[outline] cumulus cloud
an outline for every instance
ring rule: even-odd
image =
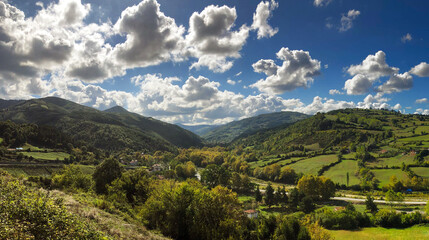
[[[345,89],[348,95],[360,95],[368,92],[372,85],[372,83],[368,78],[368,77],[362,74],[356,74],[352,79],[348,79],[345,83],[344,89]]]
[[[400,74],[398,68],[389,66],[386,62],[386,54],[382,51],[378,51],[376,54],[367,56],[359,65],[352,65],[345,70],[353,77],[345,82],[344,88],[349,95],[360,95],[369,92],[373,85],[380,80],[381,77],[389,76],[390,78],[380,86],[376,87],[374,90],[385,93],[389,93],[398,92],[412,88],[413,84],[413,78],[410,73],[407,72]]]
[[[428,103],[429,102],[427,98],[420,98],[422,99],[417,99],[415,102],[419,104],[426,103]]]
[[[272,11],[276,9],[278,7],[278,3],[273,0],[270,1],[272,2],[266,1],[261,1],[258,5],[256,11],[253,16],[253,22],[251,26],[252,30],[257,30],[257,37],[258,39],[265,38],[269,38],[273,36],[278,32],[278,28],[273,28],[268,24],[268,20],[272,15]]]
[[[232,59],[241,57],[239,52],[246,42],[249,32],[249,28],[245,25],[241,26],[239,30],[235,31],[232,30],[236,19],[237,18],[236,9],[225,6],[218,7],[220,6],[209,5],[200,13],[194,12],[190,18],[189,25],[190,26],[186,40],[188,48],[188,54],[199,59],[198,62],[193,63],[190,68],[194,68],[198,69],[204,65],[214,72],[224,72],[230,69],[233,64]]]
[[[401,37],[401,41],[404,43],[408,42],[406,41],[411,41],[412,39],[412,37],[410,33],[407,33],[407,34]]]
[[[319,7],[323,6],[327,6],[332,0],[314,0],[314,6]]]
[[[266,79],[262,79],[251,85],[251,87],[257,88],[259,91],[270,94],[280,94],[287,91],[291,91],[299,87],[308,87],[313,81],[315,76],[319,75],[321,66],[319,60],[312,59],[308,51],[298,50],[290,50],[287,48],[282,48],[277,54],[277,59],[283,60],[283,64],[279,66],[275,64],[274,60],[260,60],[252,65],[255,72],[265,73],[268,77]]]
[[[395,73],[391,76],[389,80],[382,85],[378,87],[378,91],[384,92],[386,93],[401,92],[401,91],[410,89],[413,85],[413,78],[407,71],[406,73],[400,74]]]
[[[227,83],[231,85],[235,85],[236,83],[237,82],[229,79],[228,78]]]
[[[312,103],[309,104],[305,106],[295,108],[295,111],[302,112],[308,114],[314,114],[318,112],[326,112],[338,109],[351,108],[352,108],[356,107],[355,103],[351,102],[343,101],[338,101],[331,99],[324,99],[318,96],[316,96],[315,98],[314,96]]]
[[[365,60],[361,63],[357,65],[353,65],[348,68],[347,71],[351,76],[356,76],[354,75],[361,74],[366,76],[372,81],[373,81],[383,76],[388,76],[398,72],[399,68],[391,67],[386,63],[386,55],[383,51],[379,51],[373,55],[368,55]]]
[[[425,109],[419,108],[420,109],[416,109],[416,112],[414,114],[429,115],[429,109]]]
[[[354,10],[349,10],[347,14],[343,14],[341,18],[341,26],[339,29],[340,32],[344,32],[347,31],[353,27],[353,21],[360,15],[360,11],[356,10],[352,9]]]
[[[136,5],[129,7],[122,12],[121,16],[115,25],[115,29],[121,33],[125,33],[127,38],[125,42],[117,45],[113,51],[119,64],[125,64],[130,67],[143,67],[158,64],[162,62],[177,58],[182,50],[184,42],[183,35],[185,31],[184,26],[177,26],[174,19],[166,16],[160,10],[159,5],[156,0],[145,0]]]
[[[429,77],[429,64],[425,62],[423,62],[419,64],[411,69],[410,72],[411,73],[420,77]]]
[[[334,95],[338,94],[339,95],[344,94],[342,92],[336,89],[330,89],[329,92],[330,95]]]

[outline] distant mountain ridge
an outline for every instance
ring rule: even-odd
[[[176,124],[183,128],[188,130],[200,136],[201,136],[218,127],[222,125],[192,125]]]
[[[211,143],[227,143],[231,142],[238,137],[242,135],[247,135],[263,130],[273,128],[284,125],[288,125],[307,118],[311,116],[302,113],[285,111],[283,112],[277,112],[273,113],[263,114],[253,117],[231,122],[213,129],[201,136],[208,142]]]
[[[0,121],[10,120],[19,123],[34,123],[40,125],[52,126],[70,136],[75,140],[79,141],[83,141],[98,148],[109,150],[116,150],[126,148],[151,151],[162,150],[173,150],[177,147],[181,147],[202,146],[202,140],[195,134],[176,125],[171,124],[137,114],[129,112],[121,107],[115,107],[102,111],[59,98],[54,97],[26,100],[14,102],[7,100],[0,100],[0,106],[4,106],[0,111]]]

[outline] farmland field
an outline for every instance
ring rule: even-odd
[[[368,166],[373,167],[378,166],[376,167],[386,166],[386,165],[390,167],[395,166],[401,166],[402,162],[403,162],[406,164],[412,164],[414,160],[414,156],[411,156],[407,154],[408,155],[399,155],[394,157],[388,158],[380,158],[373,162],[369,162],[368,165]]]
[[[69,157],[70,156],[68,153],[60,152],[46,152],[48,153],[42,152],[22,152],[24,155],[29,157],[31,156],[36,159],[52,160],[56,160],[57,158],[60,160],[64,160],[64,159]]]
[[[415,172],[417,175],[425,178],[429,178],[429,168],[421,167],[412,167],[411,170]]]
[[[371,170],[374,174],[376,178],[380,181],[380,187],[381,187],[388,184],[390,180],[390,177],[394,175],[396,176],[398,180],[404,180],[408,178],[406,173],[404,172],[400,169],[375,169]]]
[[[12,175],[17,177],[20,176],[24,177],[33,176],[50,176],[53,172],[57,172],[61,170],[62,169],[62,165],[45,165],[39,164],[41,165],[30,165],[10,166],[6,166],[0,167],[2,169],[8,172]],[[95,167],[93,166],[82,165],[78,165],[84,174],[92,174],[94,171]]]
[[[416,128],[415,133],[417,134],[421,134],[422,132],[429,133],[429,126],[420,126]]]
[[[402,229],[388,229],[379,227],[373,228],[364,228],[361,230],[355,231],[337,230],[333,230],[329,231],[336,240],[356,239],[375,240],[406,240],[425,239],[429,239],[429,226],[413,226],[413,227]]]
[[[360,180],[355,175],[356,170],[357,172],[357,162],[352,160],[343,160],[342,162],[332,167],[327,171],[323,175],[329,178],[333,181],[333,182],[341,184],[347,184],[346,177],[347,171],[349,174],[349,186],[359,184]]]
[[[293,164],[289,165],[289,167],[293,168],[297,173],[301,172],[305,174],[310,174],[317,175],[318,170],[321,169],[322,166],[327,165],[336,161],[338,160],[337,155],[333,154],[331,155],[324,155],[306,159],[305,160],[301,160]]]

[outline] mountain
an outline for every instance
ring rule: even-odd
[[[19,103],[23,102],[23,100],[6,100],[0,99],[0,110],[3,109],[10,107]]]
[[[196,134],[200,136],[201,136],[207,133],[215,128],[219,127],[221,125],[190,125],[178,124],[179,126]]]
[[[236,138],[242,135],[249,135],[258,131],[276,127],[283,125],[287,125],[309,117],[309,115],[304,114],[296,112],[288,112],[280,112],[265,114],[260,115],[236,121],[220,126],[206,133],[202,136],[207,142],[214,143],[228,143],[232,141]]]
[[[104,112],[113,113],[130,113],[127,110],[120,106],[114,106],[114,107],[104,110]]]
[[[34,124],[51,126],[68,135],[76,141],[82,141],[97,148],[109,150],[117,150],[127,148],[138,150],[156,151],[157,150],[173,150],[178,147],[202,146],[202,140],[196,135],[176,125],[170,124],[151,118],[131,113],[120,107],[115,107],[105,111],[101,111],[59,98],[53,97],[47,97],[48,98],[33,99],[16,103],[3,100],[3,105],[8,107],[4,109],[0,110],[0,121],[9,120],[19,123],[34,123]]]

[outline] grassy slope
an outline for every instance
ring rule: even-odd
[[[343,160],[342,162],[332,167],[327,171],[323,175],[329,178],[336,183],[343,184],[347,184],[346,177],[347,171],[349,174],[349,185],[353,185],[361,183],[360,182],[359,178],[356,177],[355,174],[357,170],[357,165],[356,161],[352,160]]]
[[[46,152],[48,153],[40,152],[21,152],[26,156],[31,156],[36,159],[49,160],[57,160],[55,159],[64,160],[66,157],[67,159],[70,155],[68,153],[60,152]]]
[[[293,164],[289,165],[289,167],[293,168],[297,173],[301,172],[305,174],[310,174],[317,175],[318,170],[323,166],[334,162],[338,160],[336,155],[321,155],[323,156],[319,156],[302,160],[299,161]]]
[[[414,226],[409,228],[403,229],[388,229],[379,227],[375,228],[363,228],[362,230],[354,231],[339,230],[333,231],[329,231],[336,240],[362,239],[369,240],[408,240],[425,239],[429,239],[429,226]]]

